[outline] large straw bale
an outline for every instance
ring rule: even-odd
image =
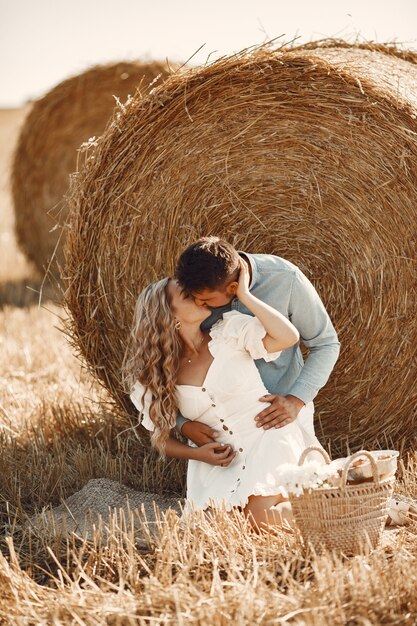
[[[102,133],[116,105],[115,98],[123,102],[139,88],[140,94],[145,95],[154,81],[158,83],[169,71],[167,64],[159,62],[135,62],[131,61],[97,66],[62,82],[33,104],[22,128],[14,157],[12,172],[12,189],[15,212],[16,235],[20,247],[39,270],[43,271],[57,246],[57,258],[61,259],[62,242],[60,241],[61,229],[56,227],[57,222],[65,221],[67,210],[62,196],[67,192],[70,174],[77,169],[78,149],[81,144]]]
[[[415,442],[417,394],[415,348],[417,341],[416,306],[417,106],[417,67],[407,61],[376,50],[319,47],[311,50],[273,51],[266,49],[245,52],[201,68],[173,75],[147,99],[131,101],[100,140],[94,150],[87,153],[85,167],[75,180],[71,201],[72,213],[66,248],[67,306],[73,320],[68,330],[74,343],[95,373],[120,405],[132,409],[121,388],[120,369],[136,296],[145,283],[172,272],[175,260],[184,246],[201,235],[217,234],[248,251],[278,254],[298,264],[316,286],[338,330],[342,345],[340,358],[330,380],[316,400],[318,434],[330,437],[334,446],[343,449],[348,436],[351,447],[394,444],[406,437]]]
[[[371,41],[359,42],[348,42],[342,39],[330,38],[324,38],[326,39],[317,40],[301,44],[302,45],[291,45],[288,49],[293,51],[298,50],[311,50],[319,48],[339,48],[365,50],[382,53],[393,56],[412,63],[417,64],[417,52],[403,47],[395,43],[380,43]]]

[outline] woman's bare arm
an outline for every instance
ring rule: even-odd
[[[179,441],[170,435],[166,443],[165,453],[167,457],[176,458],[180,458],[205,462],[211,465],[221,465],[225,467],[230,464],[236,455],[233,451],[230,446],[215,442],[207,443],[197,448],[190,446]]]
[[[299,332],[295,327],[287,318],[274,308],[255,297],[249,290],[249,272],[247,264],[242,260],[241,267],[236,295],[241,303],[242,302],[261,323],[266,330],[266,334],[263,340],[264,346],[268,352],[276,352],[290,347],[299,341]]]

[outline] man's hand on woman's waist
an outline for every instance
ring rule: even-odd
[[[255,417],[256,424],[258,428],[262,427],[266,430],[272,428],[280,428],[290,423],[296,419],[300,411],[305,405],[303,401],[296,397],[291,395],[283,396],[276,394],[268,394],[258,399],[262,402],[267,402],[271,404]]]
[[[255,417],[256,424],[258,428],[262,427],[266,430],[273,428],[280,428],[290,423],[295,420],[301,410],[305,405],[303,401],[296,397],[291,395],[283,396],[276,394],[268,394],[261,397],[259,401],[271,404]],[[181,427],[181,434],[199,447],[209,443],[215,442],[219,438],[220,433],[202,422],[190,420],[185,420]]]

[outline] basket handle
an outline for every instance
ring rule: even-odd
[[[307,447],[302,453],[300,457],[298,462],[298,466],[304,465],[303,464],[308,454],[313,451],[316,451],[321,453],[326,462],[326,464],[330,464],[331,460],[327,452],[322,448],[318,446],[312,446],[314,445]]]
[[[374,482],[380,482],[378,467],[374,457],[372,454],[365,450],[362,450],[357,452],[350,456],[345,465],[342,472],[341,481],[341,486],[345,488],[346,484],[348,471],[353,460],[361,456],[366,456],[370,460],[373,474]]]

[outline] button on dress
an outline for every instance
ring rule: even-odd
[[[229,510],[235,506],[245,507],[250,495],[260,495],[255,487],[257,483],[265,483],[269,474],[273,476],[277,467],[284,463],[297,463],[302,452],[307,446],[320,444],[314,433],[313,416],[314,408],[312,403],[307,404],[300,412],[296,420],[282,428],[265,430],[256,427],[255,416],[269,405],[258,400],[268,392],[263,383],[254,361],[261,358],[268,362],[279,358],[280,352],[267,353],[262,340],[266,332],[259,319],[232,310],[215,324],[210,331],[211,339],[208,346],[213,359],[201,386],[177,385],[178,408],[184,417],[202,422],[221,433],[218,439],[219,443],[230,444],[238,454],[228,467],[215,466],[195,460],[188,460],[187,483],[187,505],[195,509],[205,509],[211,506],[222,506]],[[144,395],[144,387],[137,381],[130,396],[142,416],[142,426],[153,431],[154,427],[149,415],[149,409],[152,397],[149,389]],[[277,492],[287,498],[286,488],[279,486]]]

